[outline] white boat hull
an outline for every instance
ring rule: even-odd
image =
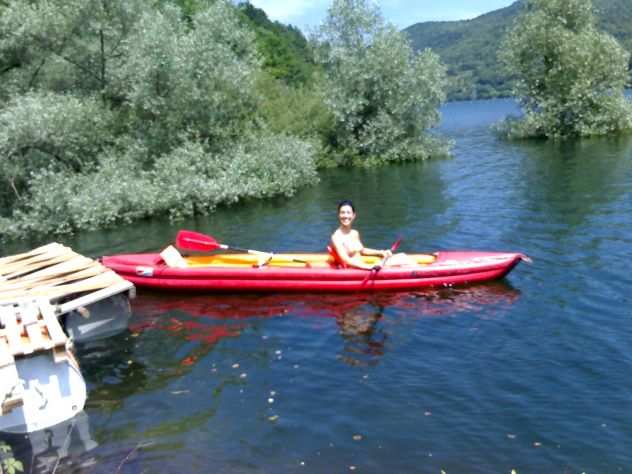
[[[23,404],[0,417],[0,431],[19,433],[25,433],[45,429],[65,421],[71,418],[84,409],[87,393],[86,384],[75,360],[71,353],[67,352],[67,360],[55,362],[51,351],[33,356],[16,359],[15,363],[22,388],[22,396]]]

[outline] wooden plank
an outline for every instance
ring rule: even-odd
[[[19,278],[20,281],[37,280],[47,279],[47,278],[64,275],[82,270],[92,265],[100,265],[92,260],[76,253],[75,256],[69,260],[53,265],[44,269],[29,274]]]
[[[28,354],[32,353],[32,349],[28,341],[22,338],[22,326],[17,323],[16,315],[14,312],[12,307],[4,306],[0,306],[0,313],[2,317],[2,323],[5,328],[5,334],[11,354],[15,356],[16,355]]]
[[[0,416],[4,415],[23,404],[23,388],[20,382],[16,367],[13,363],[0,368]]]
[[[28,252],[23,253],[4,257],[0,257],[0,267],[5,265],[11,263],[34,256],[46,253],[55,251],[61,247],[64,247],[60,244],[54,242],[49,244],[39,247]]]
[[[44,349],[45,350],[53,347],[52,341],[45,339],[43,336],[39,318],[40,314],[39,308],[36,302],[25,302],[21,307],[22,325],[24,328],[28,337],[32,348],[34,352]]]
[[[3,275],[6,280],[8,280],[51,266],[55,264],[70,260],[78,254],[70,251],[45,259],[39,259],[36,261],[23,265],[17,269],[13,269],[10,273],[6,273]]]
[[[10,365],[14,363],[14,358],[10,350],[9,346],[5,337],[0,334],[0,368]],[[0,380],[4,380],[1,378],[0,376]]]
[[[63,246],[59,246],[45,253],[34,255],[28,258],[4,264],[0,267],[0,274],[5,275],[24,267],[51,259],[70,252],[74,253],[70,248]]]
[[[55,346],[65,346],[68,339],[61,327],[55,313],[54,308],[49,302],[44,299],[39,299],[39,308],[44,322],[50,338]]]
[[[105,299],[117,294],[127,292],[133,296],[135,287],[130,281],[123,280],[105,288],[64,303],[58,306],[58,313],[61,315],[82,307],[88,306],[94,303]]]
[[[53,350],[53,359],[55,363],[66,362],[69,358],[70,353],[67,351],[65,347],[64,347],[58,346],[60,347],[55,347]]]
[[[93,276],[96,276],[107,271],[107,268],[102,265],[98,263],[94,262],[91,266],[80,271],[57,278],[54,278],[40,282],[36,285],[31,286],[31,288],[39,286],[46,286],[50,287],[59,285],[75,281],[80,280],[86,279]]]
[[[31,291],[31,294],[38,296],[45,296],[52,300],[77,293],[98,290],[105,288],[123,281],[123,279],[112,271],[108,271],[108,272],[89,278],[79,282],[61,285],[48,288],[36,288]],[[3,297],[0,294],[0,299]]]
[[[34,324],[31,324],[25,327],[33,348],[34,348],[34,351],[43,350],[47,350],[53,348],[54,344],[50,339],[44,337],[42,330],[42,326],[38,323]]]
[[[37,286],[26,291],[19,289],[11,291],[0,292],[0,302],[5,301],[14,301],[25,296],[36,297],[44,296],[53,299],[59,298],[76,293],[84,292],[104,288],[124,280],[109,269],[107,271],[85,279],[85,280],[74,283],[61,284],[50,286]]]
[[[11,283],[0,283],[0,296],[5,296],[9,293],[13,295],[28,294],[28,290],[38,287],[49,286],[53,286],[94,276],[107,271],[107,268],[97,262],[92,262],[84,269],[65,274],[62,276],[55,275],[49,276],[43,274],[37,275],[38,272],[11,281]]]

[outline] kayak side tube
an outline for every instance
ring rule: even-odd
[[[208,267],[172,268],[160,263],[157,254],[122,255],[103,258],[103,263],[138,286],[186,291],[226,291],[230,292],[245,291],[291,291],[304,292],[317,291],[334,292],[392,290],[471,283],[502,278],[507,274],[521,261],[530,259],[523,254],[490,252],[439,252],[436,261],[430,264],[407,267],[385,267],[374,273],[367,279],[367,271],[358,269],[342,269],[331,267],[297,267],[265,266],[260,268],[246,267]]]

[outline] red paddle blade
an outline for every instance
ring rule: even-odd
[[[176,246],[182,249],[202,251],[211,251],[220,248],[220,244],[213,238],[207,235],[192,231],[184,230],[180,230],[176,237]]]
[[[391,247],[391,252],[395,252],[398,248],[400,245],[402,238],[399,238]]]

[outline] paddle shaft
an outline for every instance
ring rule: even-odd
[[[229,246],[225,244],[219,244],[219,248],[223,249],[224,250],[229,250],[241,252],[246,253],[253,255],[269,255],[272,253],[270,252],[266,252],[249,249],[245,249],[237,247]]]
[[[390,257],[391,256],[385,256],[379,264],[373,267],[363,281],[362,285],[366,284],[367,281],[376,275],[379,270],[384,266]],[[390,248],[391,253],[396,251],[400,244],[401,240],[402,239],[398,239]]]

